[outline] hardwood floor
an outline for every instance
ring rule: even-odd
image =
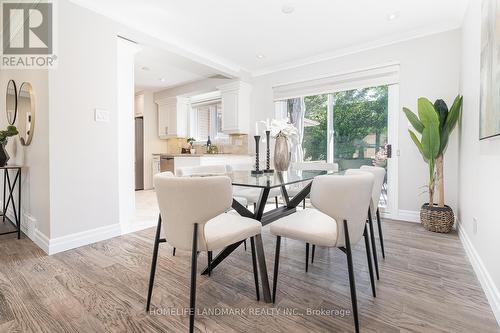
[[[189,274],[190,254],[179,250],[173,258],[170,245],[161,244],[158,266],[152,303],[152,314],[145,313],[145,306],[154,232],[153,228],[51,256],[47,256],[25,237],[20,240],[3,237],[0,242],[0,332],[187,332],[188,316],[180,313],[189,303]],[[365,253],[361,242],[354,248],[354,259],[361,332],[500,332],[491,310],[458,238],[455,233],[445,235],[426,232],[419,224],[391,221],[383,221],[387,259],[383,260],[379,252],[380,280],[377,284],[377,299],[371,296]],[[196,319],[196,329],[203,332],[354,332],[354,326],[351,314],[340,315],[351,310],[346,259],[344,254],[335,249],[317,248],[314,264],[309,266],[309,274],[304,271],[305,246],[297,241],[282,239],[280,270],[276,307],[255,300],[255,295],[250,252],[240,248],[213,272],[212,277],[198,276],[197,305],[199,311],[233,311],[233,313],[215,314],[200,313]],[[272,275],[275,240],[265,227],[264,242],[270,279]],[[206,254],[200,254],[199,269],[206,264]],[[340,313],[320,313],[326,311],[336,310]]]

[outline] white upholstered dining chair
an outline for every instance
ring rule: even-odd
[[[209,258],[208,272],[211,272],[210,261],[212,251],[249,238],[260,237],[261,229],[261,222],[234,214],[225,213],[230,209],[233,201],[231,179],[226,176],[196,177],[176,177],[171,173],[161,173],[154,176],[154,182],[160,213],[155,239],[147,301],[146,310],[149,311],[157,261],[159,242],[166,242],[173,246],[182,250],[191,250],[191,274],[190,315],[189,330],[193,333],[194,325],[196,290],[197,262],[198,251],[207,251]],[[257,297],[259,300],[258,281],[255,250],[252,246],[252,261]],[[160,238],[161,232],[164,238]]]
[[[367,212],[369,231],[371,239],[371,243],[375,267],[376,275],[377,279],[380,279],[377,251],[375,241],[373,222],[373,215],[376,211],[376,215],[378,223],[379,234],[383,256],[385,259],[385,253],[383,247],[383,239],[381,226],[380,219],[380,215],[378,209],[378,205],[386,172],[384,168],[372,166],[363,166],[359,169],[350,169],[346,170],[345,174],[348,175],[366,173],[372,174],[374,177],[374,186],[373,186],[371,198],[369,206],[367,208]]]
[[[372,194],[371,209],[372,217],[374,213],[377,220],[379,236],[380,244],[383,258],[385,259],[385,251],[383,238],[383,234],[380,216],[379,204],[381,195],[385,180],[386,174],[385,168],[374,166],[361,166],[360,170],[364,171],[371,172],[375,177],[374,185]]]
[[[314,178],[311,190],[311,203],[315,209],[306,209],[280,219],[270,224],[270,232],[276,236],[276,245],[273,287],[273,304],[276,299],[277,284],[281,237],[289,238],[328,247],[335,247],[340,249],[346,254],[348,267],[351,297],[356,332],[359,332],[359,325],[354,270],[352,255],[352,246],[356,245],[364,236],[368,264],[373,297],[376,296],[368,235],[366,225],[366,209],[370,203],[374,178],[372,174],[364,173],[355,175],[325,175]]]
[[[338,163],[328,163],[324,161],[308,161],[306,162],[293,162],[291,165],[291,169],[296,170],[312,170],[329,171],[338,172]],[[287,192],[290,197],[297,195],[308,183],[302,183],[295,184],[287,189]],[[305,209],[306,202],[306,198],[304,198],[303,203],[303,209]]]
[[[230,173],[233,169],[228,165],[221,164],[219,165],[203,165],[187,167],[184,167],[176,169],[176,175],[180,177],[200,177],[220,175],[226,175]],[[233,198],[241,204],[246,207],[248,206],[248,200],[243,197],[234,195],[235,190],[233,186]],[[245,252],[247,249],[247,243],[245,239],[244,246]],[[173,257],[176,253],[176,249],[174,246],[173,251]]]

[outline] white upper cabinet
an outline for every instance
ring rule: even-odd
[[[140,93],[135,95],[135,102],[134,113],[135,117],[142,117],[144,112],[144,94],[142,93]]]
[[[249,130],[250,99],[251,89],[251,85],[242,81],[238,81],[218,86],[217,88],[221,91],[222,107],[222,131],[227,134],[248,134]]]
[[[189,106],[189,101],[187,98],[179,97],[170,97],[156,100],[158,107],[158,131],[160,138],[183,137],[187,137],[187,121]]]

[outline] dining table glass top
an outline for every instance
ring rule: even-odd
[[[337,172],[321,170],[295,170],[291,169],[291,170],[281,172],[277,171],[273,173],[266,173],[258,175],[251,174],[251,171],[234,171],[229,174],[233,185],[240,186],[262,188],[272,188],[310,181],[315,177],[320,175],[333,174]]]

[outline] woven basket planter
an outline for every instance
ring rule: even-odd
[[[446,205],[442,207],[435,206],[431,207],[426,203],[421,208],[420,213],[420,217],[421,223],[424,227],[426,229],[433,232],[444,233],[449,233],[452,229],[454,222],[454,215],[453,211],[450,207]]]

